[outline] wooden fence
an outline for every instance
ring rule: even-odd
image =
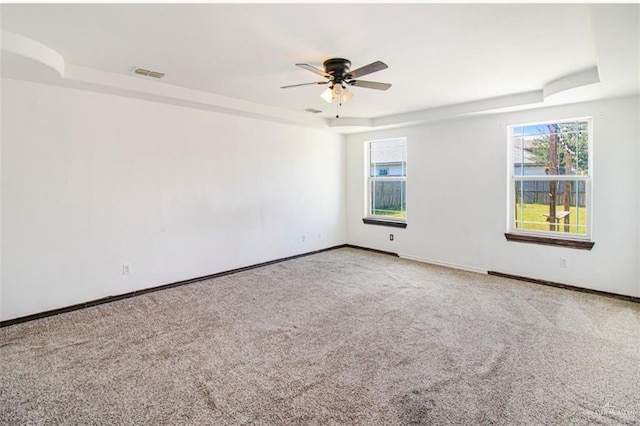
[[[549,181],[523,181],[517,183],[516,203],[520,203],[524,197],[524,204],[549,204],[550,200],[550,192]],[[581,181],[565,182],[567,181],[556,181],[556,204],[561,206],[564,202],[564,193],[566,184],[570,185],[570,206],[585,207],[585,182]]]
[[[405,200],[402,194],[406,193],[406,182],[400,181],[388,181],[384,182],[376,182],[374,185],[374,196],[375,204],[372,208],[376,209],[399,210],[404,204]]]
[[[396,181],[389,181],[385,182],[376,182],[373,189],[375,202],[374,209],[394,210],[400,208],[405,202],[403,195],[406,191],[406,182]],[[524,197],[524,204],[544,204],[548,205],[550,200],[550,194],[549,181],[523,181],[517,183],[516,203],[520,203]],[[564,204],[564,193],[566,184],[570,184],[570,206],[585,207],[585,183],[581,181],[565,182],[567,181],[556,181],[556,204],[560,206]]]

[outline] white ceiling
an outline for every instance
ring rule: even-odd
[[[501,108],[524,108],[634,94],[639,93],[639,6],[635,4],[618,5],[544,4],[333,4],[5,4],[1,5],[3,37],[2,76],[82,88],[319,127],[333,128],[343,132],[380,128],[453,115],[489,111]],[[323,80],[313,73],[294,66],[301,61],[322,68],[322,62],[334,56],[352,60],[352,70],[380,59],[390,67],[362,79],[393,83],[388,92],[352,87],[355,96],[340,109],[340,118],[335,120],[336,105],[324,102],[319,96],[325,87],[313,85],[281,90],[283,85]],[[139,76],[131,72],[137,66],[166,73],[162,80]],[[307,107],[324,111],[316,116],[304,111]],[[54,74],[37,71],[44,64]],[[48,56],[34,52],[48,48]]]

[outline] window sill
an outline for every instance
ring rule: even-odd
[[[566,239],[525,235],[509,233],[504,233],[505,236],[508,241],[554,246],[577,249],[591,250],[596,242],[590,241]]]
[[[404,222],[396,221],[379,219],[367,218],[363,218],[363,223],[366,224],[383,226],[401,228],[406,228],[408,223]]]

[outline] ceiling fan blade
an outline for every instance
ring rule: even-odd
[[[308,64],[303,63],[299,63],[295,65],[309,71],[310,71],[314,73],[330,79],[333,80],[333,76],[319,69]]]
[[[377,61],[357,69],[349,72],[349,74],[352,78],[356,78],[375,72],[389,68],[385,63],[380,61]]]
[[[392,85],[388,83],[375,82],[371,81],[357,80],[353,80],[348,82],[349,85],[366,88],[380,90],[385,90],[389,89]]]
[[[282,89],[296,87],[308,85],[324,85],[329,83],[328,81],[325,81],[321,82],[304,83],[289,85],[283,86],[281,87]]]

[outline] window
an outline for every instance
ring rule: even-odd
[[[511,156],[510,164],[511,180],[509,191],[509,233],[522,234],[560,239],[589,240],[590,234],[591,198],[590,194],[591,180],[591,139],[592,131],[591,119],[585,118],[542,123],[510,126],[509,133]]]
[[[407,150],[405,137],[385,140],[372,141],[367,144],[367,153],[368,157],[367,166],[368,185],[367,194],[367,218],[387,222],[406,222],[406,190],[407,168]]]

